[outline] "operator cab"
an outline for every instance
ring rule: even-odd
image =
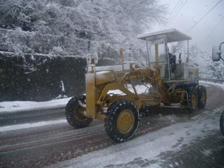
[[[160,74],[161,78],[165,81],[176,80],[190,80],[191,76],[191,70],[195,71],[195,68],[192,67],[192,68],[188,66],[189,52],[189,41],[192,38],[188,36],[175,29],[169,29],[167,30],[161,31],[153,33],[150,33],[138,36],[139,39],[146,40],[146,43],[148,55],[146,62],[149,66],[160,67]],[[181,52],[176,52],[176,50],[175,45],[172,45],[176,42],[187,42],[187,52],[184,52],[186,55],[184,59],[182,59],[183,56]]]

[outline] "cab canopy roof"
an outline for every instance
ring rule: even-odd
[[[150,40],[154,40],[158,38],[163,37],[165,36],[167,40],[168,43],[171,42],[183,41],[187,40],[191,40],[191,37],[173,28],[171,29],[165,30],[151,33],[143,34],[138,36],[138,39],[147,40],[145,39]]]

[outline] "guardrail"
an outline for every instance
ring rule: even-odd
[[[224,83],[224,80],[215,79],[203,78],[199,78],[199,80],[207,81],[217,83]]]

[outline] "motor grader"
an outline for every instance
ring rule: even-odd
[[[87,56],[87,71],[85,78],[86,94],[79,97],[75,97],[70,100],[66,107],[66,117],[69,124],[75,128],[82,128],[87,126],[95,119],[103,120],[106,133],[116,142],[123,142],[129,140],[136,132],[139,124],[140,116],[139,114],[143,106],[151,107],[152,106],[170,105],[173,103],[179,103],[181,108],[186,108],[190,111],[194,111],[198,108],[204,108],[206,101],[206,91],[204,87],[199,85],[198,69],[194,67],[190,67],[186,61],[186,63],[181,60],[181,54],[179,57],[179,63],[174,63],[176,57],[168,52],[168,44],[170,43],[182,41],[187,41],[191,39],[190,37],[174,29],[171,29],[163,31],[138,36],[138,38],[146,41],[147,51],[148,55],[145,68],[136,68],[135,63],[130,61],[128,62],[124,61],[123,51],[121,50],[122,65],[96,67],[95,64],[97,61],[97,56]],[[140,93],[136,88],[140,86],[145,88],[145,91]],[[120,91],[120,93],[116,92],[113,90]]]

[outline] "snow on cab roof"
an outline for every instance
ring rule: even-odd
[[[151,33],[143,34],[138,36],[138,39],[146,40],[146,39],[150,40],[154,40],[156,38],[166,36],[168,44],[170,42],[182,41],[187,40],[191,40],[191,37],[173,28],[171,29],[165,30]]]

